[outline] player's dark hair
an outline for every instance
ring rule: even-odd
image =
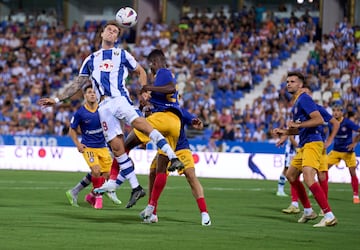
[[[149,54],[147,58],[150,61],[159,60],[165,62],[166,60],[166,58],[162,50],[157,49],[153,49],[155,50],[152,50]]]
[[[110,20],[108,21],[107,21],[105,25],[103,27],[102,32],[107,26],[112,25],[116,26],[119,30],[119,34],[121,30],[121,26],[114,20]]]
[[[339,104],[334,104],[333,106],[332,104],[332,109],[340,109],[338,110],[343,111],[343,106]]]
[[[305,77],[301,72],[297,71],[290,71],[292,72],[288,72],[287,76],[289,77],[294,76],[298,77],[302,82],[305,87],[306,84]]]
[[[311,90],[310,85],[305,82],[303,82],[303,88],[309,89],[312,93],[312,88]]]
[[[87,90],[87,89],[91,88],[92,90],[92,84],[90,83],[91,84],[86,84],[82,89],[83,93],[85,94]]]

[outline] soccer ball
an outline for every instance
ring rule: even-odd
[[[120,9],[119,9],[117,13],[116,14],[116,20],[119,25],[123,28],[129,28],[135,26],[137,22],[137,12],[133,9],[130,7],[124,7]]]

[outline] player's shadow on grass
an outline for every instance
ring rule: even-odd
[[[277,212],[277,214],[272,215],[268,215],[256,214],[258,215],[252,214],[242,214],[242,216],[257,218],[259,218],[268,219],[273,221],[275,220],[285,222],[292,222],[297,221],[300,217],[300,215],[298,214],[286,214],[279,212]]]
[[[98,223],[109,223],[124,224],[128,224],[141,223],[142,221],[139,217],[138,215],[121,214],[98,214],[100,215],[89,214],[69,213],[63,212],[65,213],[61,213],[57,212],[59,213],[51,213],[51,215],[65,218],[75,220],[91,222]]]
[[[173,217],[163,216],[165,217],[161,216],[163,217],[159,218],[159,221],[161,218],[161,221],[173,222],[185,224],[190,224],[188,225],[194,224],[198,224],[197,220],[196,222],[192,221],[186,220],[177,219]]]

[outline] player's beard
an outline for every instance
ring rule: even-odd
[[[292,95],[297,91],[291,91],[287,88],[288,93],[292,94]]]
[[[103,44],[107,46],[108,47],[113,47],[114,43],[113,41],[105,40],[103,40]]]

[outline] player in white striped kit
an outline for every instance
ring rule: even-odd
[[[278,189],[276,195],[279,196],[289,196],[285,193],[284,189],[284,187],[286,180],[286,171],[290,165],[290,163],[292,159],[295,155],[296,153],[296,149],[298,141],[298,136],[289,136],[286,142],[285,149],[284,169],[283,170],[279,178],[278,183]]]
[[[105,24],[100,35],[102,40],[101,45],[101,49],[89,55],[84,61],[80,69],[79,76],[70,84],[55,98],[44,98],[40,99],[39,104],[45,106],[52,105],[73,96],[90,78],[99,100],[99,106],[98,111],[105,138],[112,150],[121,170],[119,178],[128,179],[133,190],[131,194],[130,199],[126,207],[129,208],[133,206],[139,198],[145,196],[145,192],[139,184],[134,171],[134,167],[132,162],[125,151],[123,131],[119,121],[123,120],[145,134],[163,151],[167,154],[171,162],[170,169],[182,169],[184,166],[161,134],[148,123],[145,118],[140,116],[129,97],[128,91],[125,85],[125,81],[129,73],[129,69],[139,75],[139,81],[142,86],[147,85],[147,79],[146,72],[130,53],[120,48],[115,48],[115,43],[119,35],[121,30],[116,21],[110,21]],[[113,185],[115,190],[116,184],[108,182],[109,185]]]

